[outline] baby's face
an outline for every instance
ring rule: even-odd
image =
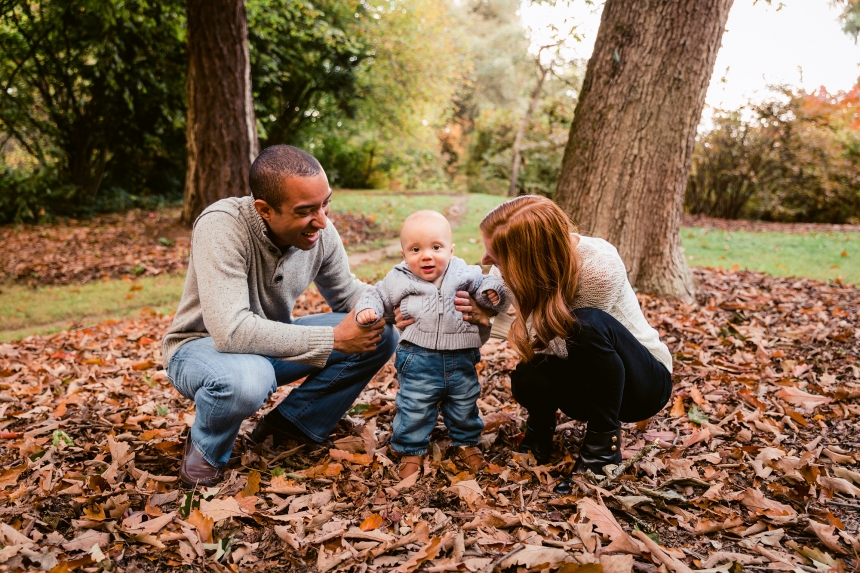
[[[401,232],[401,242],[402,254],[408,267],[413,274],[429,282],[433,282],[444,274],[453,253],[453,244],[450,227],[445,219],[441,218],[423,218],[412,221],[407,221]]]

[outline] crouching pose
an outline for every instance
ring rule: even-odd
[[[196,418],[187,437],[179,474],[184,485],[212,486],[222,480],[243,420],[255,414],[280,385],[305,380],[261,420],[247,438],[258,443],[271,438],[275,447],[295,443],[322,444],[376,372],[389,360],[398,339],[395,330],[382,324],[360,329],[351,310],[367,287],[350,273],[347,256],[336,229],[327,218],[332,192],[320,163],[308,154],[291,146],[277,145],[265,149],[253,163],[250,173],[251,196],[223,199],[208,207],[196,220],[192,238],[192,252],[182,298],[171,327],[163,340],[163,360],[169,378],[179,393],[196,404]],[[334,312],[296,318],[292,313],[296,300],[312,281]]]
[[[368,327],[382,318],[392,319],[398,304],[402,318],[411,321],[402,333],[395,360],[400,388],[396,398],[397,411],[394,419],[390,444],[392,450],[401,457],[399,476],[404,478],[419,471],[440,409],[451,438],[461,459],[475,472],[485,464],[477,445],[483,426],[477,403],[480,387],[475,365],[480,359],[479,347],[489,338],[489,329],[464,322],[453,306],[456,291],[466,291],[484,306],[495,310],[507,308],[510,303],[505,285],[496,278],[483,275],[480,266],[467,264],[461,259],[453,256],[452,232],[448,221],[440,214],[433,211],[420,211],[408,216],[401,230],[401,245],[404,262],[399,264],[379,283],[365,292],[355,307],[357,323]]]
[[[621,463],[621,423],[641,421],[659,412],[672,396],[671,354],[645,319],[616,249],[604,240],[577,234],[564,212],[551,200],[536,196],[522,196],[503,203],[487,215],[480,226],[486,252],[482,263],[495,265],[513,296],[518,315],[509,333],[509,341],[522,360],[511,375],[512,395],[528,412],[527,428],[519,450],[532,452],[542,464],[551,456],[557,409],[573,419],[587,422],[587,430],[573,471],[591,470],[601,476],[604,465]],[[466,320],[478,324],[488,323],[488,313],[461,295],[456,304]],[[564,479],[555,490],[559,493],[570,492],[570,482]]]

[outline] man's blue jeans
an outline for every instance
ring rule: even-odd
[[[375,352],[349,355],[333,350],[324,369],[257,355],[221,353],[214,349],[212,337],[196,339],[181,346],[169,362],[167,373],[175,388],[185,397],[196,403],[196,418],[190,432],[192,443],[208,462],[217,467],[227,464],[242,422],[260,409],[279,386],[307,377],[305,381],[293,390],[277,407],[279,412],[315,441],[324,441],[370,380],[392,355],[399,338],[396,330],[388,324],[385,329],[382,340]],[[326,313],[305,316],[295,320],[293,324],[309,326],[337,326],[346,315],[342,313]]]
[[[435,426],[440,408],[454,446],[471,446],[476,445],[484,427],[477,404],[481,389],[475,366],[480,359],[479,349],[444,351],[431,350],[403,341],[397,348],[395,362],[400,387],[396,397],[397,412],[392,425],[393,430],[390,444],[393,450],[402,455],[417,455],[426,453],[429,443],[429,435]]]

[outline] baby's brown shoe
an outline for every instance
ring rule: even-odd
[[[467,465],[472,473],[476,473],[482,469],[486,464],[480,449],[476,446],[457,446],[457,454],[462,461]]]

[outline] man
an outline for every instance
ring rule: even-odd
[[[211,486],[221,481],[242,421],[256,412],[280,385],[308,377],[258,423],[248,438],[259,444],[272,435],[275,446],[285,442],[322,443],[379,368],[391,357],[399,337],[391,326],[358,327],[351,311],[366,287],[350,273],[345,251],[336,230],[327,218],[332,193],[322,167],[314,157],[292,146],[279,145],[266,148],[252,164],[250,179],[251,197],[221,199],[206,209],[194,223],[192,252],[182,298],[172,325],[163,341],[163,360],[170,380],[181,394],[196,403],[196,418],[185,445],[179,476],[185,484]],[[334,312],[293,319],[291,313],[296,299],[313,282]]]

